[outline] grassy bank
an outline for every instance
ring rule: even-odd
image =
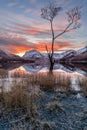
[[[78,112],[82,111],[82,107],[81,109],[78,101],[77,103],[76,95],[73,95],[71,87],[71,79],[70,75],[61,73],[57,75],[56,73],[51,74],[47,73],[28,74],[15,72],[15,73],[10,74],[10,79],[8,74],[7,72],[5,73],[0,73],[1,78],[1,82],[3,82],[2,86],[0,86],[0,130],[2,130],[6,123],[6,129],[19,130],[46,130],[56,130],[61,127],[67,127],[67,121],[69,120],[68,117],[71,118],[70,114],[70,110],[74,118],[73,112]],[[81,79],[77,79],[79,80],[79,84],[83,93],[86,94],[87,83],[87,79],[83,78]],[[4,81],[5,78],[9,79],[7,81],[10,88],[11,88],[10,91],[5,90]],[[63,126],[60,126],[62,125],[58,123],[63,123],[66,118],[67,120]],[[75,120],[76,122],[77,118],[77,115],[76,117],[76,121],[75,119],[70,119],[71,121]],[[57,122],[57,120],[61,120],[62,121]],[[6,120],[8,122],[3,122]],[[72,108],[74,108],[73,110],[72,112]],[[81,120],[83,117],[82,115]]]

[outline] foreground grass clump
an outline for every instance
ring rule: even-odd
[[[25,115],[23,116],[21,115],[20,119],[13,121],[14,124],[19,121],[23,119],[25,119],[25,122],[29,122],[30,128],[30,130],[33,130],[37,128],[43,130],[53,130],[54,128],[51,122],[43,122],[39,120],[40,112],[39,114],[39,109],[40,107],[36,106],[39,104],[36,102],[41,101],[38,99],[44,99],[45,93],[45,91],[51,90],[56,91],[56,90],[61,91],[68,91],[70,88],[70,79],[67,75],[64,77],[63,78],[61,76],[63,75],[59,75],[59,73],[57,77],[55,74],[44,73],[30,74],[21,73],[23,74],[21,75],[22,74],[15,72],[17,73],[13,73],[15,74],[10,75],[11,79],[11,81],[9,77],[7,81],[8,82],[8,86],[10,87],[10,90],[5,90],[6,84],[3,84],[2,88],[0,90],[0,106],[1,104],[2,108],[5,108],[3,113],[5,113],[5,111],[11,110],[11,111],[15,109],[16,110],[20,108],[21,108],[26,111]],[[56,111],[60,110],[64,111],[64,109],[61,103],[57,101],[52,101],[54,102],[49,102],[46,106],[46,108],[52,112],[56,112]],[[20,127],[20,124],[19,126],[15,125],[13,128],[14,130],[19,129],[27,130],[27,126]],[[61,81],[61,77],[62,79]],[[68,81],[65,81],[66,80]]]
[[[31,104],[33,103],[31,102],[35,102],[37,96],[37,98],[40,98],[44,96],[44,95],[40,89],[43,90],[47,90],[45,91],[52,90],[53,90],[61,92],[66,92],[70,90],[70,88],[71,80],[69,76],[67,75],[58,74],[58,75],[46,73],[45,74],[41,73],[37,74],[28,74],[22,73],[22,77],[19,76],[21,76],[20,74],[16,72],[17,73],[12,74],[12,83],[11,85],[9,80],[8,83],[11,89],[10,91],[6,91],[4,90],[4,86],[1,87],[0,98],[0,99],[6,107],[26,107]]]
[[[26,92],[28,91],[28,86],[27,88],[25,82],[21,79],[19,82],[15,80],[15,82],[14,80],[10,86],[10,81],[8,81],[9,87],[11,88],[10,91],[8,89],[7,91],[3,88],[7,86],[2,86],[1,93],[0,91],[0,96],[2,100],[3,105],[6,107],[11,107],[9,108],[13,107],[16,108],[17,107],[21,107],[26,106],[28,99],[29,101],[29,96]]]
[[[71,80],[69,76],[68,75],[60,74],[56,75],[54,74],[44,73],[46,74],[41,73],[35,74],[28,74],[22,73],[22,78],[21,76],[20,78],[21,75],[16,73],[12,74],[12,83],[11,85],[9,80],[8,82],[9,86],[11,89],[10,91],[5,91],[4,88],[6,86],[2,86],[0,90],[1,91],[0,94],[0,100],[4,106],[5,105],[7,107],[15,107],[13,108],[20,107],[25,107],[30,106],[30,104],[34,105],[32,103],[36,101],[36,97],[39,98],[44,97],[44,93],[42,93],[42,90],[48,91],[49,90],[53,90],[61,92],[68,92],[70,89]],[[16,77],[17,75],[17,79]],[[40,90],[41,88],[41,92]]]
[[[28,77],[29,74],[24,72],[25,71],[16,71],[14,72],[13,72],[10,74],[12,78],[24,78]]]
[[[54,122],[47,121],[44,121],[42,122],[41,123],[42,129],[40,130],[53,130],[57,127],[56,126]]]
[[[0,69],[0,78],[7,78],[8,76],[8,71],[4,70],[5,69]]]
[[[60,110],[65,111],[63,106],[60,102],[56,101],[52,102],[49,102],[46,106],[46,108],[52,112],[57,112],[55,111]]]
[[[32,87],[32,84],[28,84],[26,79],[21,79],[20,82],[15,82],[17,81],[13,82],[13,83],[11,87],[11,90],[9,91],[5,91],[3,88],[2,91],[0,93],[0,104],[2,107],[3,109],[4,107],[7,112],[9,110],[7,109],[13,110],[19,108],[25,109],[26,110],[26,114],[25,118],[26,120],[30,120],[32,118],[36,119],[39,114],[36,104],[38,96],[36,95],[40,95],[38,93],[39,90],[37,86],[38,91],[35,91],[36,87],[35,89],[36,86],[33,85]],[[41,90],[40,93],[41,95]],[[39,97],[40,99],[40,96]]]
[[[33,124],[35,126],[37,124],[36,121],[39,117],[39,113],[37,105],[37,99],[38,97],[36,92],[35,94],[35,88],[33,87],[36,87],[31,85],[26,87],[26,85],[22,84],[16,84],[13,86],[12,87],[11,91],[5,92],[4,90],[3,95],[1,92],[0,94],[0,98],[2,95],[2,101],[0,101],[0,105],[2,105],[2,110],[0,112],[1,115],[3,112],[4,116],[3,114],[4,117],[6,112],[7,114],[7,111],[9,111],[10,115],[12,111],[17,110],[17,113],[20,108],[25,112],[20,114],[23,114],[21,115],[16,115],[20,117],[17,119],[13,119],[15,120],[8,123],[13,124],[15,125],[11,128],[14,130],[27,130],[27,126],[25,125],[22,127],[20,124],[18,127],[17,123],[23,121],[21,120],[25,120],[25,124],[27,122],[29,122],[29,124],[32,128]],[[13,116],[15,114],[14,112]],[[3,110],[5,111],[2,111]]]
[[[23,73],[22,77],[17,75],[12,75],[11,80],[9,78],[1,81],[9,82],[7,86],[6,83],[1,85],[0,92],[0,129],[6,128],[6,130],[46,130],[75,129],[80,129],[80,126],[84,126],[85,121],[85,125],[87,121],[87,112],[85,109],[84,113],[82,112],[84,107],[86,110],[87,103],[86,105],[86,100],[82,101],[80,97],[79,100],[75,100],[77,99],[76,96],[78,96],[73,94],[68,91],[73,89],[71,88],[70,87],[71,83],[71,79],[69,75],[59,74],[60,73],[56,74],[55,73],[51,74],[45,73],[29,74],[25,74]],[[81,83],[83,87],[85,88],[81,87],[82,91],[86,88],[84,84],[82,79]],[[10,89],[8,90],[4,89],[7,87],[7,89],[9,85]],[[48,91],[48,90],[52,90],[53,91]]]
[[[81,89],[87,98],[87,78],[83,78],[78,80],[79,81],[79,85],[81,88]]]
[[[11,91],[9,92],[4,92],[3,95],[3,103],[4,103],[6,107],[16,107],[14,108],[18,107],[22,107],[27,105],[26,104],[29,99],[26,93],[26,91],[25,86],[22,86],[18,84],[14,86],[13,86]]]
[[[56,74],[58,75],[53,74],[51,75],[48,73],[49,74],[40,76],[40,80],[39,85],[40,83],[40,88],[43,90],[51,90],[62,91],[66,92],[64,91],[69,91],[70,90],[71,80],[70,76],[61,74]]]
[[[21,75],[18,71],[18,73],[16,72],[12,74],[13,79],[14,78],[18,78],[22,77],[21,78],[26,80],[25,84],[26,83],[28,84],[39,85],[41,89],[45,91],[50,90],[64,91],[65,92],[70,90],[71,80],[71,79],[70,75],[62,73],[51,73],[53,74],[49,73],[43,73],[29,74],[21,73]]]

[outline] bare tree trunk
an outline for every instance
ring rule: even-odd
[[[54,39],[55,41],[54,36],[53,23],[52,19],[50,22],[51,24],[52,37],[52,45],[51,49],[52,51],[50,57],[50,68],[49,68],[51,72],[53,70],[54,62],[53,56],[54,54]]]
[[[52,39],[51,46],[52,44],[51,49],[51,50],[49,53],[47,46],[46,47],[47,52],[50,64],[50,66],[49,70],[51,71],[53,70],[54,62],[54,56],[53,58],[54,54],[54,44],[56,39],[62,35],[66,33],[71,31],[72,30],[78,29],[81,25],[79,21],[80,21],[81,17],[81,10],[80,12],[81,7],[76,7],[66,12],[68,17],[67,19],[68,23],[66,27],[65,27],[63,31],[62,31],[56,35],[55,36],[55,31],[53,27],[53,22],[54,18],[58,15],[59,11],[63,8],[57,6],[55,3],[55,2],[53,3],[49,3],[49,5],[47,7],[41,8],[41,17],[49,21],[51,26]]]

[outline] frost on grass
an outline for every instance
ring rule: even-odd
[[[52,112],[59,110],[65,111],[63,106],[59,101],[55,101],[53,102],[49,102],[46,106],[46,108]]]
[[[53,130],[57,127],[56,126],[54,122],[46,121],[44,121],[40,124],[42,124],[42,130]]]

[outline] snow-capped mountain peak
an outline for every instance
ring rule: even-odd
[[[78,50],[77,49],[77,54],[81,54],[82,53],[87,52],[87,46],[85,46],[85,47]]]
[[[27,51],[23,56],[23,58],[29,59],[30,58],[38,58],[42,57],[42,54],[36,50],[30,50],[32,51]]]

